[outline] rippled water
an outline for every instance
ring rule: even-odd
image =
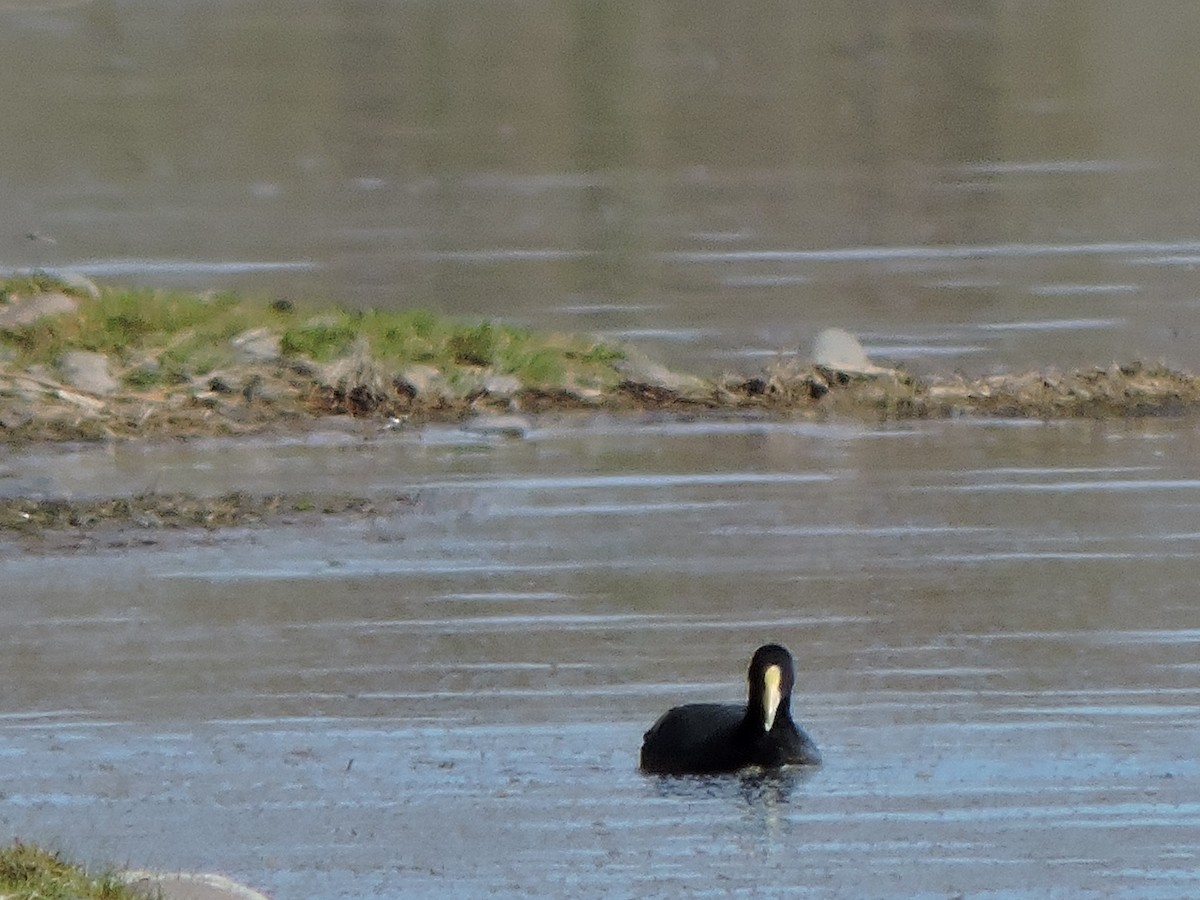
[[[1200,894],[1195,739],[1200,710],[1196,585],[1200,451],[1194,422],[828,424],[548,419],[521,441],[446,429],[376,436],[338,422],[307,439],[0,453],[0,495],[59,497],[150,491],[306,490],[414,499],[377,518],[193,534],[103,530],[46,542],[0,539],[0,830],[106,863],[227,870],[280,898],[705,895],[1182,897]],[[461,313],[641,341],[653,356],[703,371],[754,370],[830,325],[856,330],[874,356],[923,372],[1089,366],[1140,358],[1198,367],[1196,267],[1200,260],[1195,51],[1200,5],[1106,1],[890,4],[433,2],[0,0],[0,270],[65,267],[103,278]],[[750,652],[766,639],[787,642],[800,663],[796,710],[827,759],[820,770],[775,778],[648,780],[634,769],[641,732],[670,703],[739,697]]]
[[[355,488],[376,496],[415,495],[412,509],[366,521],[174,536],[140,531],[103,533],[74,553],[7,543],[0,556],[3,629],[0,812],[5,832],[54,840],[90,858],[172,867],[223,868],[284,898],[679,893],[869,896],[1186,896],[1199,889],[1200,804],[1195,797],[1200,611],[1193,600],[1200,484],[1195,430],[1176,423],[922,423],[899,426],[746,422],[611,422],[547,424],[524,440],[488,440],[450,429],[366,439],[331,430],[298,442],[113,448],[5,459],[0,484],[13,493],[141,489]],[[827,758],[820,770],[769,777],[658,780],[635,771],[641,732],[669,703],[739,697],[749,652],[765,639],[785,641],[798,656],[796,711]]]
[[[0,271],[37,266],[81,271],[107,280],[242,288],[315,300],[441,310],[647,342],[657,355],[705,372],[758,370],[765,359],[802,348],[824,327],[841,326],[863,334],[873,353],[918,369],[1101,365],[1138,358],[1200,368],[1196,337],[1200,134],[1193,46],[1200,35],[1200,6],[1176,2],[1151,14],[1124,0],[1074,0],[959,2],[782,4],[768,1],[561,4],[546,0],[324,3],[319,0],[201,0],[0,0],[0,202]]]

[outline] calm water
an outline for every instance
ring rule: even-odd
[[[0,830],[101,862],[228,871],[284,899],[331,898],[690,895],[1187,897],[1200,894],[1196,559],[1200,533],[1200,442],[1194,421],[1040,424],[955,422],[890,426],[546,420],[525,440],[489,441],[450,429],[374,436],[332,425],[309,440],[0,453],[0,494],[37,496],[301,489],[416,498],[413,508],[369,520],[197,534],[95,533],[73,546],[0,541]],[[692,368],[754,370],[831,324],[858,330],[876,356],[924,371],[1086,365],[1143,357],[1199,369],[1200,157],[1200,4],[1104,2],[577,2],[0,0],[0,268],[64,267],[104,278],[439,310],[621,336]],[[658,781],[635,772],[640,733],[670,703],[739,697],[749,653],[765,639],[788,643],[799,659],[798,712],[828,761],[803,777]]]
[[[485,442],[451,430],[362,441],[332,433],[294,444],[111,449],[6,460],[2,481],[10,493],[77,493],[98,482],[112,489],[276,489],[301,482],[317,490],[352,483],[377,497],[416,493],[412,510],[361,522],[178,536],[110,534],[72,553],[6,544],[2,555],[5,711],[0,723],[4,831],[60,842],[83,856],[170,867],[223,868],[284,898],[756,892],[818,896],[1192,896],[1199,888],[1200,805],[1195,798],[1200,612],[1193,600],[1200,486],[1196,430],[1173,423],[1028,425],[960,422],[885,428],[747,423],[638,425],[602,421],[536,430],[528,439]],[[817,772],[765,780],[645,778],[635,771],[641,732],[669,703],[740,696],[748,653],[768,638],[787,642],[799,658],[797,711],[828,759]]]
[[[389,306],[417,306],[635,339],[695,368],[752,370],[832,324],[862,332],[878,355],[922,369],[1104,364],[1140,356],[1200,368],[1195,267],[1200,260],[1200,75],[1191,50],[1200,39],[1200,6],[1168,1],[1147,9],[1123,0],[931,0],[901,3],[666,0],[655,4],[537,0],[399,2],[84,0],[0,0],[0,267],[65,267],[116,280],[246,287],[272,294]]]

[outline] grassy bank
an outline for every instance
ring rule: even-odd
[[[287,301],[246,298],[227,293],[197,293],[97,286],[83,279],[59,279],[41,274],[0,282],[0,442],[252,433],[270,427],[303,427],[317,417],[338,414],[377,420],[388,427],[460,419],[487,412],[534,413],[580,409],[679,411],[702,415],[843,416],[872,419],[994,415],[1039,418],[1177,415],[1200,412],[1200,380],[1189,374],[1136,363],[1069,372],[1046,370],[976,378],[960,374],[926,378],[872,365],[857,371],[819,362],[777,361],[760,373],[708,379],[667,369],[633,349],[580,335],[542,333],[497,322],[462,321],[421,310],[350,310],[339,307],[303,308]]]
[[[403,419],[450,418],[483,408],[509,409],[522,402],[594,403],[614,394],[625,377],[618,369],[626,354],[622,349],[585,336],[541,333],[496,322],[463,321],[420,310],[389,311],[299,307],[287,301],[245,298],[228,293],[197,293],[99,286],[37,274],[0,283],[0,438],[86,439],[135,435],[246,432],[274,422],[333,413]]]
[[[325,365],[358,354],[394,372],[418,365],[438,370],[452,385],[470,391],[481,373],[513,376],[525,388],[546,390],[607,389],[619,380],[610,363],[623,357],[621,350],[584,337],[542,334],[493,322],[461,322],[422,310],[388,311],[352,311],[337,307],[303,310],[286,301],[244,299],[230,293],[197,294],[184,292],[100,287],[91,292],[42,274],[0,284],[0,306],[18,307],[34,298],[58,293],[78,301],[73,309],[0,326],[0,345],[8,361],[20,368],[56,366],[66,351],[79,350],[107,355],[124,386],[131,389],[165,388],[258,359],[302,360]]]

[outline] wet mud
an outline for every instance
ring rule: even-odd
[[[398,379],[388,388],[324,383],[311,368],[247,370],[240,377],[259,386],[263,393],[225,392],[126,393],[110,398],[87,397],[62,385],[41,383],[38,402],[12,400],[20,391],[4,388],[5,377],[0,373],[0,441],[11,445],[138,438],[162,439],[300,433],[331,416],[349,416],[381,429],[409,428],[492,415],[661,414],[695,417],[767,416],[776,419],[846,417],[869,421],[964,417],[1051,419],[1068,418],[1129,418],[1190,415],[1200,411],[1200,378],[1183,372],[1134,364],[1067,372],[1052,369],[978,377],[955,375],[917,377],[898,369],[867,377],[814,365],[779,365],[751,378],[728,377],[713,381],[693,378],[685,391],[658,383],[625,380],[609,391],[584,394],[524,388],[501,397],[470,393],[457,397],[423,397]]]
[[[219,496],[203,497],[183,493],[165,494],[143,493],[127,496],[84,499],[0,498],[0,530],[34,538],[46,537],[46,533],[71,530],[110,538],[113,547],[117,535],[141,534],[142,543],[154,543],[153,534],[161,530],[188,529],[210,530],[238,526],[287,526],[316,523],[323,517],[336,516],[374,517],[413,504],[412,497],[370,498],[344,495],[288,494],[253,495],[243,492],[231,492]],[[37,545],[26,543],[26,550]]]

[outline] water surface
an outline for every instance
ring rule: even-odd
[[[1182,897],[1198,894],[1196,574],[1200,480],[1195,423],[820,423],[543,420],[525,440],[495,440],[452,429],[390,433],[332,422],[303,439],[0,452],[0,494],[74,498],[142,491],[314,491],[416,499],[394,515],[201,533],[102,530],[56,540],[0,539],[0,831],[104,863],[229,871],[278,897],[755,895],[790,896]],[[0,0],[0,269],[64,268],[111,280],[450,312],[639,341],[654,355],[702,371],[754,371],[832,325],[857,331],[875,356],[923,372],[1089,366],[1140,358],[1197,369],[1199,5],[1082,0],[974,2],[516,2]],[[767,639],[788,643],[799,659],[797,713],[825,752],[823,768],[770,779],[649,780],[635,771],[641,732],[671,703],[738,698],[750,652]]]
[[[7,542],[2,552],[5,714],[0,721],[4,831],[58,842],[88,858],[230,871],[281,898],[763,892],[772,895],[1185,896],[1196,889],[1200,807],[1195,801],[1200,615],[1192,601],[1200,494],[1194,430],[1172,423],[942,423],[879,427],[753,422],[632,424],[602,420],[536,429],[527,440],[484,441],[454,429],[347,441],[343,431],[292,443],[119,447],[7,459],[2,481],[12,490],[79,493],[87,483],[122,489],[257,490],[354,484],[371,495],[416,494],[414,509],[381,518],[185,535],[101,533],[72,553]],[[755,778],[653,779],[635,771],[641,732],[670,703],[739,697],[750,652],[767,639],[788,643],[799,661],[796,713],[820,744],[827,763],[816,771]]]
[[[247,289],[305,299],[438,310],[633,339],[700,371],[755,371],[774,356],[805,348],[820,328],[842,326],[863,334],[878,355],[922,369],[1089,365],[1140,358],[1197,367],[1195,265],[1200,261],[1197,77],[1191,50],[1200,34],[1200,7],[1165,3],[1150,12],[1121,0],[962,2],[781,4],[770,0],[552,3],[547,0],[322,3],[315,0],[164,2],[160,0],[0,0],[0,161],[0,267],[62,267],[117,281]]]

